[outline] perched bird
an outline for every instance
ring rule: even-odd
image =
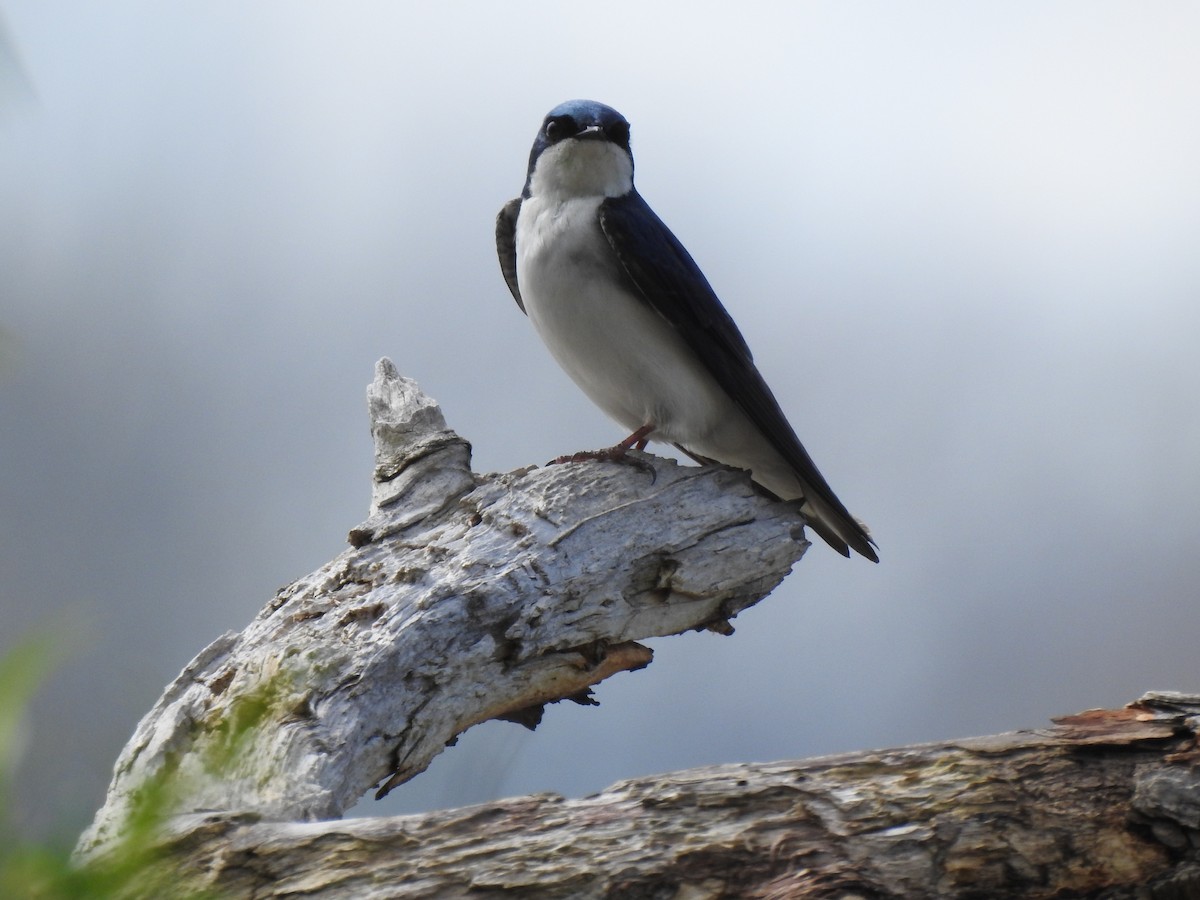
[[[756,483],[783,500],[799,500],[807,522],[831,546],[847,557],[851,548],[872,561],[879,561],[867,529],[846,510],[815,466],[753,362],[748,345],[690,255],[634,188],[629,122],[616,110],[595,101],[571,100],[556,107],[546,116],[533,144],[522,195],[506,204],[497,217],[496,234],[500,265],[509,289],[559,364],[594,403],[633,434],[612,450],[618,455],[651,439],[671,444],[701,463],[717,462],[748,470]]]

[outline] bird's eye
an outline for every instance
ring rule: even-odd
[[[628,148],[630,136],[630,127],[628,123],[623,121],[619,121],[613,123],[606,127],[605,132],[610,141],[622,147]]]
[[[576,133],[578,130],[570,116],[561,116],[547,120],[545,125],[544,132],[548,140],[552,142],[556,142]]]

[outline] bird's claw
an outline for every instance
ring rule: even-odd
[[[656,481],[657,473],[653,465],[645,459],[629,454],[629,447],[622,444],[598,450],[584,451],[558,457],[550,461],[547,465],[555,465],[575,462],[594,461],[603,461],[620,463],[629,465],[649,475],[652,484]]]

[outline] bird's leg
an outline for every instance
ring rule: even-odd
[[[643,450],[648,442],[648,437],[655,429],[655,425],[647,424],[637,429],[628,437],[614,446],[595,451],[581,451],[574,454],[559,457],[551,461],[549,465],[595,460],[603,461],[624,462],[650,473],[653,477],[656,473],[652,466],[644,461],[626,456],[630,449]]]
[[[614,451],[619,449],[622,456],[630,447],[642,452],[648,444],[648,435],[654,431],[655,426],[648,424],[642,426],[621,442],[610,449]]]

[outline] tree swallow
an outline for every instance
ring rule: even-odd
[[[634,188],[629,122],[616,110],[594,101],[572,100],[549,111],[533,144],[522,195],[506,204],[497,218],[496,235],[500,266],[511,293],[561,367],[596,405],[633,434],[614,449],[619,454],[650,439],[669,443],[702,464],[716,462],[747,470],[760,487],[783,500],[799,500],[807,522],[831,546],[847,557],[851,548],[872,561],[879,561],[867,529],[845,509],[814,464],[755,365],[746,342],[690,255]]]

